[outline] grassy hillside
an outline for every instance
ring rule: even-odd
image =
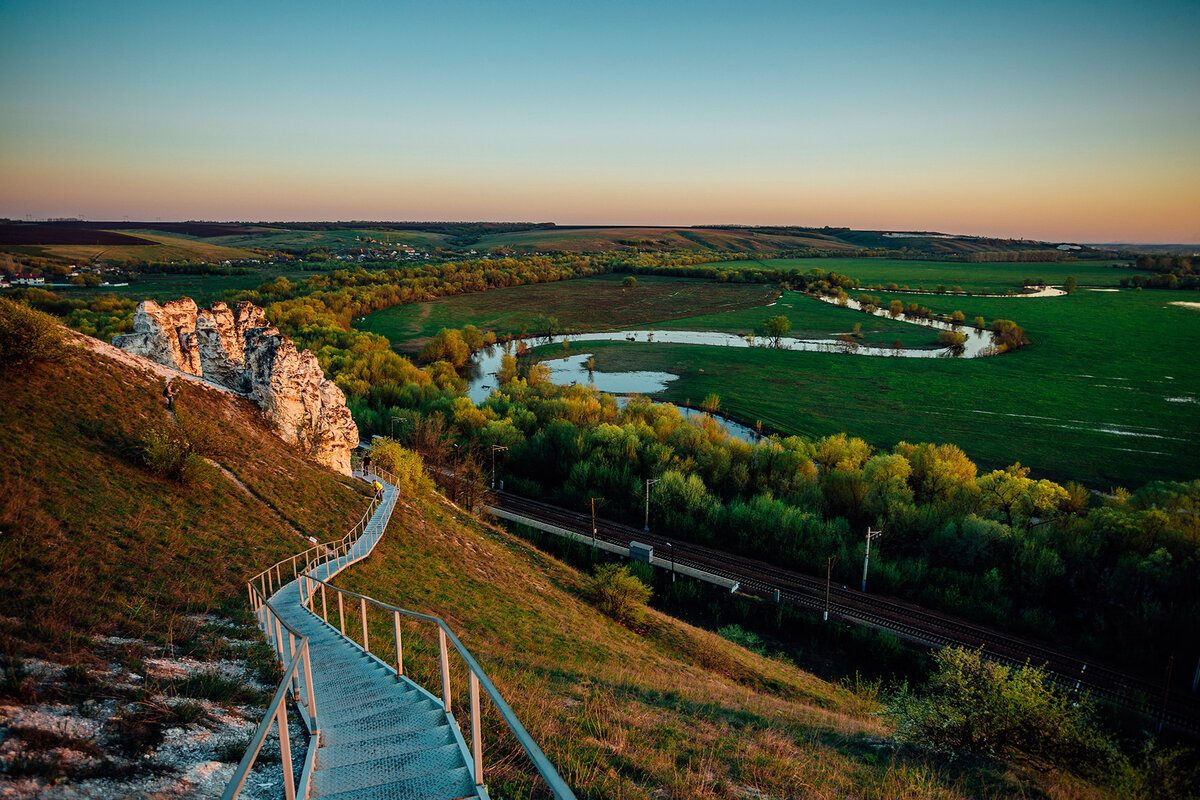
[[[992,761],[943,759],[899,746],[877,713],[881,708],[869,691],[859,695],[799,670],[784,659],[762,657],[709,632],[650,610],[643,624],[628,629],[595,611],[584,598],[587,577],[509,534],[474,521],[436,496],[422,493],[397,509],[388,533],[370,559],[337,579],[345,587],[404,607],[444,617],[479,661],[580,798],[719,797],[826,797],[830,798],[1105,797],[1104,793],[1071,776],[1031,771]],[[514,742],[505,736],[494,714],[485,711],[485,763],[490,790],[521,798],[538,785]],[[437,692],[436,642],[429,627],[404,624],[406,670]],[[371,647],[387,653],[392,641],[391,620],[372,617]],[[465,721],[465,679],[460,672],[454,677],[456,714]],[[347,631],[360,629],[353,602],[347,606]]]
[[[8,658],[35,656],[72,662],[92,660],[96,636],[131,636],[186,648],[198,627],[191,614],[214,611],[237,617],[244,615],[246,577],[307,545],[302,536],[333,538],[354,523],[367,503],[349,481],[301,458],[266,428],[259,411],[245,401],[194,383],[184,383],[173,421],[163,407],[161,378],[81,349],[63,364],[40,364],[27,371],[0,370],[0,391],[6,402],[0,421],[0,569],[2,575],[0,645]],[[143,462],[143,438],[152,430],[187,431],[200,450],[246,485],[244,490],[220,470],[208,467],[192,486],[153,474]]]

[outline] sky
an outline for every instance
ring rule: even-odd
[[[3,0],[0,14],[0,216],[16,219],[77,216],[92,220],[473,220],[642,225],[761,224],[919,230],[1080,242],[1200,242],[1200,1],[1177,2],[754,2],[343,2],[74,2]]]

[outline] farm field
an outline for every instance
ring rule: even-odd
[[[1019,460],[1044,478],[1078,480],[1101,490],[1117,484],[1133,488],[1155,479],[1191,480],[1200,474],[1200,365],[1193,356],[1200,347],[1200,310],[1170,305],[1175,300],[1195,301],[1194,293],[1157,291],[1083,292],[1065,298],[937,298],[934,310],[1014,319],[1025,328],[1032,344],[1015,353],[980,359],[918,359],[777,351],[768,348],[744,350],[661,344],[591,343],[600,371],[661,370],[680,375],[659,397],[673,402],[698,404],[708,393],[720,395],[722,410],[751,425],[757,420],[780,432],[819,436],[846,431],[885,448],[901,440],[955,443],[983,468],[998,468]],[[671,324],[686,328],[690,320],[682,319]]]
[[[823,257],[799,259],[766,259],[755,262],[733,261],[709,265],[714,267],[740,268],[755,265],[770,269],[788,269],[803,273],[813,269],[834,272],[858,279],[861,286],[896,284],[914,291],[921,287],[932,293],[939,284],[946,287],[959,286],[969,292],[987,291],[992,292],[1019,290],[1023,279],[1042,279],[1048,284],[1061,285],[1068,276],[1074,276],[1080,285],[1117,286],[1120,278],[1146,272],[1125,267],[1126,261],[1118,260],[1061,262],[1001,263],[970,263],[927,260]]]
[[[231,247],[213,243],[211,239],[199,239],[177,235],[167,235],[158,231],[138,230],[121,232],[150,243],[99,245],[46,244],[7,246],[3,248],[6,252],[32,257],[43,257],[68,262],[89,263],[98,259],[118,260],[123,259],[146,261],[215,261],[254,258],[261,255],[256,251],[239,247]]]
[[[599,277],[522,286],[446,297],[426,303],[401,306],[379,311],[355,322],[356,328],[386,336],[396,348],[412,350],[443,328],[460,328],[469,323],[498,334],[518,334],[524,329],[536,331],[538,318],[557,317],[559,329],[586,330],[605,330],[656,323],[679,315],[767,306],[778,290],[764,285],[732,285],[700,280],[639,276],[636,287],[628,289],[622,286],[623,275],[607,275]]]
[[[296,282],[312,275],[312,272],[282,269],[268,272],[256,271],[241,275],[190,274],[141,274],[126,286],[108,286],[89,288],[61,287],[55,286],[52,290],[57,295],[72,299],[89,299],[108,294],[140,300],[151,299],[160,302],[177,299],[184,296],[190,297],[199,304],[206,305],[216,300],[224,300],[227,293],[255,289],[267,280],[282,276]]]
[[[247,247],[265,249],[293,249],[298,250],[327,248],[339,251],[349,248],[373,246],[360,240],[366,238],[393,244],[405,244],[415,247],[435,247],[444,244],[447,238],[443,233],[415,231],[377,230],[356,229],[319,231],[270,227],[257,227],[252,232],[207,238],[203,241],[231,247]]]
[[[810,248],[829,250],[854,250],[855,246],[821,235],[805,235],[799,232],[773,234],[757,231],[730,229],[632,227],[582,228],[561,227],[495,234],[482,237],[472,246],[481,251],[499,247],[522,251],[562,250],[588,252],[600,252],[625,247],[664,250],[702,250],[748,252],[764,252]]]

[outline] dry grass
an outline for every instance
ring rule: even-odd
[[[340,533],[354,523],[366,504],[337,476],[302,459],[255,421],[258,412],[225,394],[189,383],[177,401],[178,418],[223,463],[255,489],[260,498],[251,497],[214,469],[192,487],[154,476],[141,462],[141,440],[150,428],[174,425],[162,404],[161,378],[82,350],[66,364],[43,364],[22,374],[0,373],[0,394],[6,402],[0,426],[0,613],[10,620],[0,634],[3,655],[47,657],[69,663],[90,661],[95,635],[130,635],[173,647],[189,647],[197,631],[188,613],[214,610],[234,616],[244,615],[246,577],[306,545],[266,505],[276,507],[301,531]]]

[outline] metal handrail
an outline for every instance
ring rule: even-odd
[[[451,713],[451,692],[446,644],[448,640],[458,652],[469,672],[469,682],[474,778],[477,786],[483,786],[481,719],[479,704],[479,687],[483,688],[502,718],[556,798],[560,800],[575,800],[575,795],[559,775],[545,754],[524,727],[485,672],[442,618],[401,608],[333,585],[312,575],[301,576],[301,601],[309,611],[334,628],[327,618],[326,588],[338,593],[340,626],[335,628],[341,636],[357,646],[357,642],[346,635],[343,608],[343,595],[359,599],[364,652],[370,654],[366,613],[367,603],[392,613],[396,675],[404,676],[402,639],[399,621],[401,615],[434,623],[438,627],[443,706],[446,713]],[[318,614],[313,606],[316,584],[321,588],[323,614]]]
[[[279,731],[282,767],[286,800],[296,800],[296,786],[290,754],[290,733],[288,726],[285,700],[291,688],[298,709],[316,740],[310,742],[309,765],[319,741],[319,728],[313,688],[308,639],[285,622],[270,604],[270,595],[283,585],[283,564],[291,564],[294,578],[299,577],[299,557],[305,557],[305,572],[348,555],[382,501],[381,494],[377,492],[360,521],[341,539],[318,545],[281,561],[252,577],[247,584],[250,604],[269,642],[284,666],[284,673],[246,752],[222,794],[222,800],[236,800],[272,726],[276,725]],[[301,698],[299,683],[302,664],[305,695]],[[373,470],[372,474],[381,474],[394,483],[394,477],[382,470]],[[288,631],[288,648],[284,649],[283,632]],[[324,556],[324,560],[312,557],[314,553]],[[346,564],[354,563],[363,558],[364,554]],[[307,796],[306,786],[302,788],[302,795]]]
[[[280,747],[284,778],[285,796],[288,800],[295,800],[296,789],[291,760],[290,740],[285,699],[291,682],[296,676],[298,666],[303,661],[308,703],[313,726],[316,719],[313,709],[313,693],[308,645],[308,639],[303,638],[299,651],[292,658],[260,724],[251,739],[250,744],[231,780],[222,795],[222,800],[232,800],[238,796],[269,732],[272,723],[276,724],[280,732]]]
[[[320,733],[313,689],[308,638],[283,621],[270,602],[270,595],[283,586],[283,565],[290,563],[299,588],[301,603],[315,616],[314,587],[321,586],[323,620],[328,624],[326,588],[338,593],[341,636],[358,646],[345,632],[343,595],[359,598],[364,652],[370,654],[366,611],[367,603],[392,612],[397,675],[404,675],[400,615],[435,623],[438,627],[444,712],[451,714],[451,693],[447,641],[451,643],[468,669],[472,736],[472,755],[475,785],[483,787],[482,742],[479,690],[481,686],[557,800],[576,800],[574,795],[481,667],[442,618],[402,609],[327,583],[333,576],[370,555],[374,545],[354,551],[373,514],[384,501],[378,492],[363,517],[343,538],[318,545],[270,567],[247,581],[250,604],[280,661],[286,663],[284,674],[245,755],[222,795],[222,800],[236,800],[273,723],[279,728],[286,800],[295,800],[296,788],[291,761],[285,699],[291,686],[294,701],[313,736],[303,778],[319,744]],[[395,486],[399,481],[388,472],[373,466],[361,475],[377,475]],[[325,580],[315,575],[324,566]],[[304,681],[304,697],[300,691],[301,673]],[[330,565],[344,559],[335,571]],[[307,796],[307,785],[301,787],[302,796]],[[298,565],[301,557],[305,559],[303,571]],[[396,500],[389,501],[388,516]],[[282,631],[287,630],[287,648]]]

